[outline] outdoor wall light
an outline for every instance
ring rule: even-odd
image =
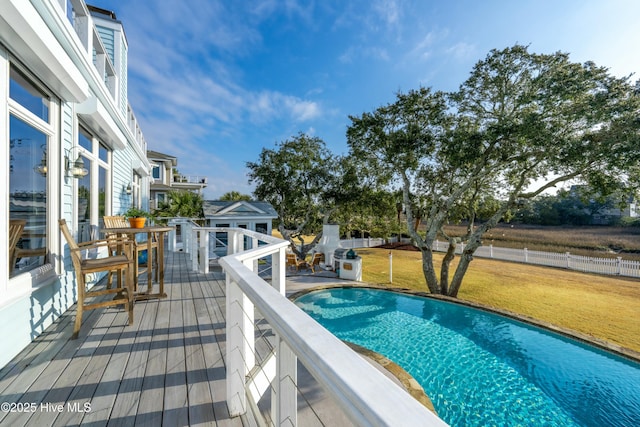
[[[130,182],[126,188],[126,194],[129,195],[132,193],[132,187]]]
[[[70,159],[72,154],[73,149],[78,147],[75,147],[70,150],[65,150],[65,167],[67,174],[74,178],[80,179],[88,174],[88,170],[84,166],[84,162],[81,155],[79,153],[76,160],[73,163]]]
[[[41,176],[46,177],[48,170],[47,161],[47,157],[46,144],[43,144],[41,147],[43,151],[43,155],[41,160],[39,164],[33,167],[34,171],[41,175]]]

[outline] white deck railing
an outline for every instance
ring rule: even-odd
[[[527,248],[519,249],[496,247],[491,245],[479,247],[473,256],[499,260],[562,268],[584,272],[608,275],[613,275],[640,278],[640,261],[626,260],[621,257],[611,258],[590,257],[572,254],[568,252],[549,252],[528,250]],[[367,238],[363,239],[349,239],[339,241],[342,248],[360,248],[376,246],[385,243],[383,239],[375,238]],[[449,243],[436,240],[433,245],[433,251],[446,252]],[[198,268],[203,272],[208,272],[208,264],[204,263],[204,258],[200,258],[203,262]],[[455,251],[460,255],[464,249],[464,244],[459,244]],[[212,248],[217,247],[217,243],[210,242]],[[411,239],[402,239],[407,243],[411,243]],[[198,250],[196,246],[193,250]]]
[[[180,222],[183,246],[192,258],[194,270],[208,271],[209,232],[226,233],[228,254],[219,260],[226,275],[226,352],[227,402],[231,416],[239,416],[250,410],[257,412],[257,403],[265,393],[270,392],[271,408],[268,424],[297,426],[298,389],[297,382],[297,360],[301,362],[335,402],[357,426],[442,426],[446,424],[368,362],[338,339],[286,298],[286,250],[289,242],[273,237],[240,228],[218,228],[200,227],[190,222]],[[267,357],[257,357],[255,311],[269,326],[274,335],[273,348]],[[257,274],[258,263],[270,257],[272,283],[268,283]],[[174,235],[170,236],[169,247],[176,247]]]

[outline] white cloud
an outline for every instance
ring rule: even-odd
[[[409,57],[414,58],[421,60],[425,60],[429,58],[433,54],[432,50],[435,44],[441,36],[434,31],[430,31],[421,39],[417,43],[411,50],[409,53]]]
[[[293,96],[285,95],[278,92],[264,91],[257,94],[248,93],[245,103],[251,117],[252,121],[260,123],[277,118],[289,119],[298,122],[304,122],[319,117],[322,113],[320,106],[315,102],[303,100]]]
[[[286,97],[285,104],[288,106],[292,116],[296,121],[305,121],[313,119],[320,116],[321,112],[320,108],[318,104],[314,102],[301,100],[293,97]]]
[[[450,55],[459,60],[465,60],[474,59],[478,57],[475,45],[470,44],[462,42],[459,42],[454,45],[446,49],[446,53]]]

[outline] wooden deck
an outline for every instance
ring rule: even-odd
[[[75,312],[75,306],[61,317],[0,372],[0,401],[3,405],[0,420],[2,426],[37,426],[90,425],[172,426],[203,425],[236,426],[255,425],[255,421],[246,417],[230,418],[227,407],[225,393],[225,284],[221,273],[200,274],[190,271],[185,253],[166,252],[165,288],[169,298],[136,302],[134,313],[134,324],[127,327],[127,313],[120,307],[92,310],[86,314],[78,340],[70,340]],[[5,412],[7,402],[17,412]]]

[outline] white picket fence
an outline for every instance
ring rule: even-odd
[[[575,255],[568,252],[560,253],[537,251],[496,247],[491,245],[479,247],[473,256],[494,259],[526,263],[530,264],[563,268],[584,272],[632,277],[640,277],[640,261],[625,260],[621,257],[613,258],[603,258]],[[445,252],[448,248],[448,242],[435,241],[433,250]],[[461,254],[464,249],[464,244],[460,244],[456,249],[456,253]]]
[[[351,248],[363,248],[379,246],[388,242],[383,238],[353,238],[351,239],[344,239],[340,240],[341,247],[346,249]]]
[[[575,255],[568,252],[562,253],[547,252],[524,249],[515,249],[490,246],[480,246],[473,256],[500,260],[518,262],[544,266],[563,268],[577,271],[607,275],[613,275],[640,278],[640,261],[625,260],[621,257],[613,258],[604,258]],[[346,248],[360,248],[373,247],[385,244],[385,239],[379,238],[366,238],[362,239],[351,239],[341,240],[341,247]],[[446,252],[449,246],[448,242],[436,241],[433,246],[433,251]],[[460,255],[464,249],[464,244],[459,244],[455,251]],[[411,239],[402,239],[407,243],[411,243]]]

